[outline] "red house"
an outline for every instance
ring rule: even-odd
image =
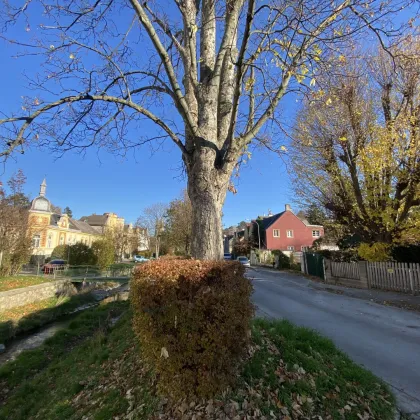
[[[306,221],[302,220],[293,213],[289,204],[286,204],[285,211],[265,218],[259,223],[263,228],[261,233],[261,241],[263,246],[268,250],[294,251],[299,252],[312,245],[313,242],[324,234],[324,230],[323,226],[317,225],[309,225]]]

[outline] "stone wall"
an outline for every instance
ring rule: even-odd
[[[0,311],[2,311],[53,297],[61,294],[70,295],[77,293],[76,289],[72,283],[67,280],[59,280],[57,281],[49,282],[23,288],[15,289],[3,292],[0,292]]]

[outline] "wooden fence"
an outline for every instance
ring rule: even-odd
[[[337,262],[333,262],[329,260],[325,260],[325,274],[327,283],[341,284],[347,286],[365,288],[371,288],[394,291],[419,295],[420,293],[420,264],[412,263],[382,262],[363,262],[363,261],[351,263]]]
[[[367,263],[367,269],[368,283],[370,288],[374,288],[416,294],[420,294],[420,264],[409,263],[381,262]]]
[[[332,262],[331,263],[331,273],[333,277],[339,277],[353,279],[360,279],[359,265],[356,263],[333,262]]]

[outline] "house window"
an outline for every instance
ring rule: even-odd
[[[307,251],[308,247],[306,246],[301,246],[301,251]]]
[[[273,232],[273,237],[280,237],[280,231],[278,229],[274,229]]]
[[[287,246],[287,250],[290,251],[294,251],[295,247],[294,249],[294,246]]]
[[[293,230],[287,230],[287,238],[293,238]]]
[[[39,248],[40,246],[40,239],[41,239],[40,235],[34,235],[33,240],[33,247],[35,248]]]
[[[315,237],[320,237],[320,231],[318,230],[313,230],[312,232],[312,236]]]
[[[50,234],[48,235],[47,248],[51,248],[52,246],[52,234]]]
[[[60,238],[60,245],[63,245],[64,243],[64,236],[63,234]]]

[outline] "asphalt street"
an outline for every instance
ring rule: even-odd
[[[372,302],[343,295],[334,294],[313,288],[310,280],[297,274],[278,272],[263,268],[250,268],[247,276],[252,279],[255,289],[253,298],[257,308],[257,315],[276,318],[285,318],[296,324],[314,329],[333,340],[335,344],[356,362],[366,367],[389,384],[397,397],[399,408],[406,413],[416,413],[420,420],[420,314],[402,309],[389,307]]]

